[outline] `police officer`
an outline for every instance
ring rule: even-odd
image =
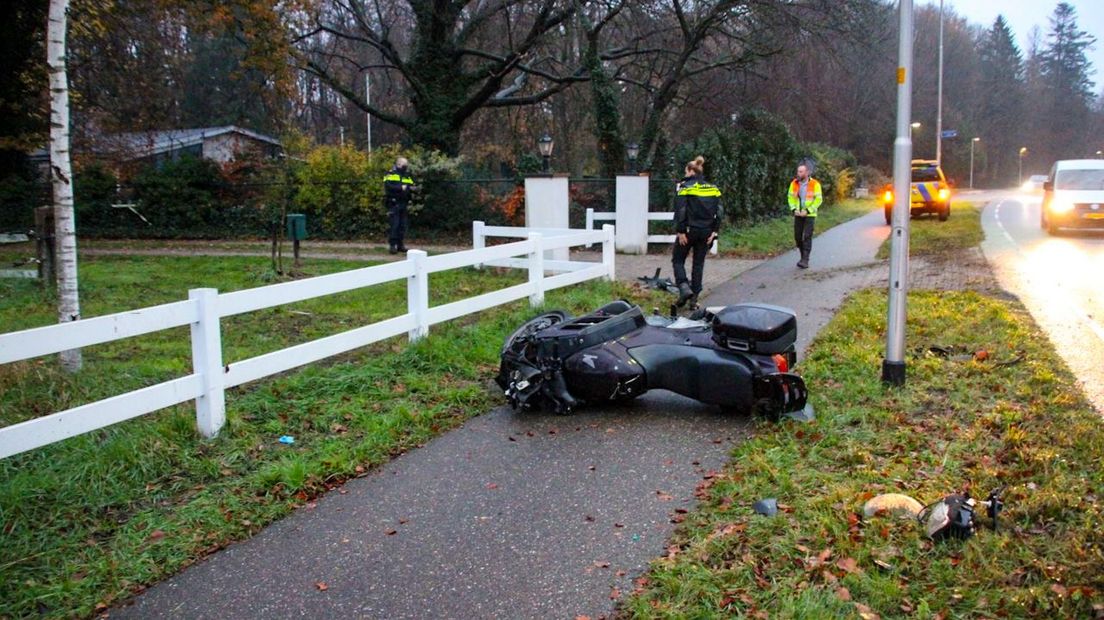
[[[795,246],[800,250],[800,258],[797,264],[797,268],[804,269],[808,268],[811,251],[813,232],[817,211],[823,200],[821,184],[815,179],[810,176],[808,164],[802,163],[796,168],[796,177],[790,183],[787,194],[789,208],[794,218],[794,234]]]
[[[677,239],[673,249],[672,266],[680,293],[677,304],[680,308],[688,301],[694,306],[701,291],[706,254],[719,232],[722,211],[720,203],[721,192],[717,187],[704,181],[703,169],[705,160],[701,155],[686,165],[686,177],[680,182],[675,202],[675,227]],[[692,277],[688,282],[685,267],[685,259],[693,250]]]
[[[412,192],[415,188],[414,182],[408,170],[409,162],[405,157],[398,157],[393,168],[384,178],[384,191],[385,205],[388,213],[389,225],[388,240],[390,254],[407,251],[404,242],[408,217],[408,207]]]

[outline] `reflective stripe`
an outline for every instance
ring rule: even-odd
[[[695,183],[694,185],[684,188],[678,192],[678,196],[721,197],[721,191],[715,186],[708,184],[701,184]]]
[[[922,196],[925,202],[931,202],[932,198],[927,187],[924,183],[919,183],[915,186],[917,190]]]
[[[402,177],[397,174],[387,174],[383,179],[384,182],[399,182],[405,184],[414,184],[412,177]]]

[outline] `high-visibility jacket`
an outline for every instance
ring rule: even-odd
[[[396,207],[406,207],[410,201],[411,195],[411,190],[414,185],[413,179],[405,169],[394,168],[383,178],[384,184],[384,189],[385,207],[389,208]]]
[[[719,231],[722,212],[720,202],[721,192],[716,186],[704,182],[701,176],[696,176],[682,182],[675,201],[675,229],[677,233],[688,233],[690,228],[705,229],[715,233]]]
[[[818,208],[823,203],[823,197],[821,185],[816,179],[809,177],[807,183],[804,207],[809,217],[816,217]],[[799,192],[799,181],[795,178],[790,184],[788,192],[788,203],[791,213],[795,213],[798,209],[802,208]]]

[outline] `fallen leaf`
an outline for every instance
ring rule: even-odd
[[[1059,598],[1065,598],[1068,594],[1067,588],[1059,584],[1052,584],[1050,587],[1051,591],[1055,593]]]
[[[848,557],[847,558],[843,558],[836,562],[836,566],[842,570],[852,574],[860,574],[863,572],[854,558]]]
[[[856,602],[855,605],[859,613],[860,617],[864,620],[880,620],[880,616],[867,606]]]
[[[607,561],[600,560],[598,561],[593,562],[593,565],[598,568],[608,568],[611,564]]]
[[[612,588],[609,597],[612,600],[616,600],[621,597],[621,593],[620,589],[615,587],[616,588]]]
[[[836,593],[837,597],[844,601],[851,601],[852,599],[851,595],[849,591],[846,587],[840,587],[836,589]]]
[[[154,542],[163,539],[166,535],[164,531],[159,529],[155,530],[148,536],[147,541]]]
[[[390,536],[393,535],[397,534],[397,530],[393,529],[389,529],[391,530],[386,531],[386,535]]]
[[[487,489],[492,490],[499,488],[497,483],[488,483],[486,486]]]
[[[577,615],[574,620],[591,620],[590,616],[584,615]]]
[[[672,496],[664,492],[657,490],[655,493],[660,501],[670,501],[674,498]]]
[[[328,590],[329,586],[324,582],[320,581],[315,583],[315,587],[320,591],[324,591]]]

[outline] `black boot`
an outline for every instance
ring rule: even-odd
[[[389,248],[389,254],[395,254],[399,251],[395,245],[391,245]]]
[[[809,253],[803,250],[801,252],[801,257],[796,266],[801,269],[807,269],[809,265]]]
[[[680,307],[684,306],[687,302],[695,296],[688,282],[683,282],[678,285],[680,294],[676,302],[676,306]]]

